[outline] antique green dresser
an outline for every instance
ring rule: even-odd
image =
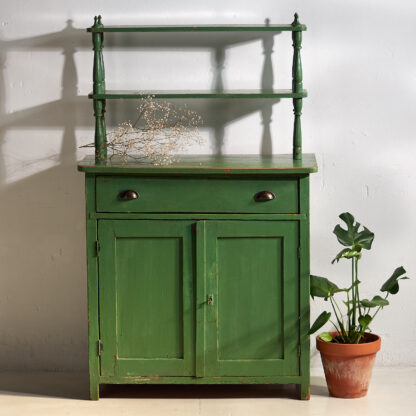
[[[302,87],[300,56],[301,32],[307,29],[296,19],[291,25],[248,26],[136,27],[104,27],[99,17],[91,29],[94,45],[94,89],[92,95],[96,122],[95,137],[96,155],[79,162],[78,169],[85,173],[87,247],[90,399],[99,399],[99,384],[135,383],[206,384],[292,383],[298,385],[299,398],[309,398],[309,241],[309,174],[318,171],[314,155],[302,154],[300,116],[303,98],[307,93]],[[166,166],[132,163],[122,164],[106,157],[105,99],[118,98],[139,98],[147,93],[109,91],[105,89],[102,43],[104,32],[187,31],[240,31],[291,31],[294,45],[292,90],[253,91],[175,92],[151,92],[158,98],[198,97],[243,98],[293,98],[295,114],[293,155],[273,155],[185,156]]]

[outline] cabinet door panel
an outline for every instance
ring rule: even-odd
[[[99,225],[99,238],[101,249],[99,260],[100,288],[100,327],[103,346],[101,369],[103,375],[177,376],[194,374],[194,296],[192,223],[185,221],[164,221],[100,220]]]
[[[212,297],[212,301],[206,303],[205,326],[205,375],[216,376],[244,376],[297,375],[299,370],[297,348],[299,336],[298,315],[299,302],[298,297],[298,223],[294,221],[224,221],[224,222],[206,222],[206,262],[207,266],[206,287],[207,299]]]

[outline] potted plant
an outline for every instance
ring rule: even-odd
[[[310,275],[310,292],[312,298],[319,297],[331,303],[334,319],[331,320],[331,312],[324,311],[318,317],[310,329],[309,334],[313,334],[329,321],[333,324],[335,331],[321,333],[316,338],[316,346],[320,352],[329,391],[332,396],[347,398],[361,397],[366,395],[376,354],[380,347],[380,336],[371,333],[370,326],[379,311],[389,304],[388,296],[397,294],[399,290],[399,280],[408,279],[405,275],[406,271],[403,267],[396,268],[392,275],[381,287],[382,296],[376,295],[370,300],[360,298],[360,282],[358,278],[358,264],[364,250],[370,250],[374,239],[374,233],[359,224],[350,213],[343,213],[338,217],[346,224],[346,229],[337,224],[333,231],[340,244],[346,247],[337,254],[332,263],[345,259],[351,261],[351,284],[345,288],[341,288],[324,277]],[[341,293],[347,298],[341,304],[334,296]],[[346,313],[342,314],[341,305]]]

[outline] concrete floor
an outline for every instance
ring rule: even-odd
[[[367,397],[359,399],[336,399],[328,396],[322,369],[312,369],[311,401],[296,401],[294,386],[138,386],[105,386],[101,393],[101,399],[97,402],[88,401],[88,380],[86,374],[74,373],[0,373],[0,416],[98,415],[102,416],[137,415],[224,416],[301,415],[311,415],[364,416],[368,415],[381,416],[387,415],[416,416],[416,368],[376,368],[373,373],[372,383]]]

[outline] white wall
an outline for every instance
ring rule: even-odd
[[[303,111],[304,152],[316,152],[320,170],[311,178],[311,268],[313,273],[325,275],[342,284],[350,281],[348,264],[330,265],[330,260],[339,249],[332,231],[340,212],[349,211],[377,234],[373,250],[363,257],[361,268],[364,295],[371,297],[397,265],[403,265],[414,279],[403,282],[401,291],[378,317],[372,329],[384,337],[377,365],[416,365],[416,309],[414,298],[416,276],[415,241],[416,175],[414,170],[416,118],[416,56],[414,52],[416,2],[409,1],[352,0],[347,2],[323,1],[198,1],[74,1],[68,2],[47,1],[1,0],[0,37],[0,265],[0,369],[85,369],[87,365],[87,330],[83,175],[76,172],[76,161],[85,155],[77,147],[92,140],[92,106],[85,97],[91,88],[92,58],[90,37],[83,29],[91,25],[93,16],[101,12],[105,24],[208,24],[263,23],[266,17],[273,23],[291,22],[295,11],[299,12],[301,21],[308,25],[303,44],[304,83],[309,92]],[[210,45],[220,46],[225,38],[143,36],[135,47],[131,37],[107,35],[105,55],[108,88],[211,88],[215,72],[215,53]],[[272,143],[262,136],[261,114],[268,111],[268,103],[243,104],[236,108],[221,102],[221,114],[195,103],[200,111],[205,111],[209,126],[204,131],[208,144],[193,152],[256,153],[260,151],[291,152],[292,105],[288,100],[274,105],[271,125]],[[224,84],[227,88],[257,88],[262,78],[271,82],[271,73],[262,74],[263,62],[262,43],[259,39],[239,41],[233,36],[226,38]],[[275,87],[290,87],[291,36],[284,33],[275,37],[273,61]],[[108,111],[108,121],[113,124],[126,119],[129,113],[121,103]],[[323,309],[323,302],[312,303],[313,318]],[[223,121],[225,125],[223,145],[217,142]],[[314,350],[312,364],[320,365]]]

